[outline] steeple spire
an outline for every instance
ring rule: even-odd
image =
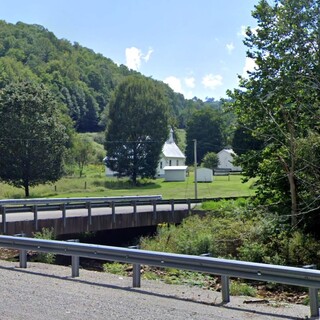
[[[171,126],[169,138],[168,141],[168,143],[174,143],[173,132],[173,130]]]

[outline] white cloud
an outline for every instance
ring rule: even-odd
[[[152,53],[153,53],[153,49],[151,48],[150,47],[146,55],[143,56],[143,58],[145,62],[148,62]]]
[[[189,88],[194,88],[195,86],[195,78],[193,77],[186,77],[188,78],[184,78],[185,85]]]
[[[226,48],[229,54],[233,53],[232,52],[235,48],[233,43],[232,42],[228,44],[227,43]]]
[[[148,62],[152,53],[153,53],[153,49],[151,48],[149,48],[148,53],[144,55],[142,52],[142,50],[135,47],[130,47],[132,48],[126,48],[125,50],[126,62],[126,66],[130,69],[138,71],[140,69],[141,65],[141,61],[142,59],[146,62]]]
[[[214,90],[215,89],[223,84],[223,79],[221,75],[217,75],[209,74],[205,76],[204,76],[202,80],[202,83],[206,89],[207,88]]]
[[[142,55],[141,50],[135,47],[130,47],[132,48],[126,48],[125,52],[126,58],[126,64],[129,69],[132,69],[138,71],[141,65],[141,57]]]
[[[240,31],[236,34],[240,37],[246,37],[246,34],[247,26],[242,25]]]
[[[254,59],[250,58],[247,57],[245,61],[245,65],[243,69],[242,76],[244,77],[248,77],[248,76],[247,72],[254,71],[254,70],[257,66]]]
[[[182,87],[181,83],[181,80],[178,78],[173,76],[169,76],[162,81],[167,84],[176,92],[184,94],[183,93]]]

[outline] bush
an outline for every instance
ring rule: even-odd
[[[219,159],[217,154],[213,152],[210,152],[206,153],[202,161],[202,166],[206,168],[212,169],[213,170],[218,167],[219,163]]]
[[[53,253],[44,253],[38,252],[36,256],[33,259],[33,261],[38,262],[53,264],[55,261],[55,257],[57,256]],[[40,239],[53,240],[54,240],[54,229],[52,228],[42,228],[41,232],[37,232],[33,234],[34,238]]]
[[[246,296],[255,297],[257,294],[257,290],[253,287],[245,283],[237,281],[231,281],[230,290],[230,294],[234,296]]]
[[[252,206],[247,200],[242,199],[235,201],[221,201],[204,203],[202,207],[209,211],[203,216],[194,215],[187,218],[178,226],[170,225],[159,225],[156,238],[142,238],[140,244],[143,249],[159,251],[163,251],[194,255],[209,253],[214,257],[236,259],[254,262],[267,263],[282,265],[300,266],[308,264],[320,264],[320,245],[313,236],[304,234],[301,230],[292,231],[290,225],[284,223],[282,217],[261,208]]]

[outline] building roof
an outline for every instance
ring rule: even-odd
[[[219,153],[218,151],[218,154],[223,153],[223,152],[228,153],[232,155],[236,155],[234,151],[232,150],[234,149],[228,148],[224,148],[226,149],[222,149]]]
[[[165,143],[162,149],[162,152],[165,157],[170,158],[180,158],[185,159],[185,156],[181,151],[174,141],[173,136],[173,131],[171,128],[169,138]]]
[[[187,166],[166,166],[162,169],[164,169],[164,171],[182,171],[187,169],[189,167]]]

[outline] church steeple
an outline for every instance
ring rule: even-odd
[[[174,143],[173,133],[173,129],[171,127],[170,132],[169,139],[166,141],[169,143]]]

